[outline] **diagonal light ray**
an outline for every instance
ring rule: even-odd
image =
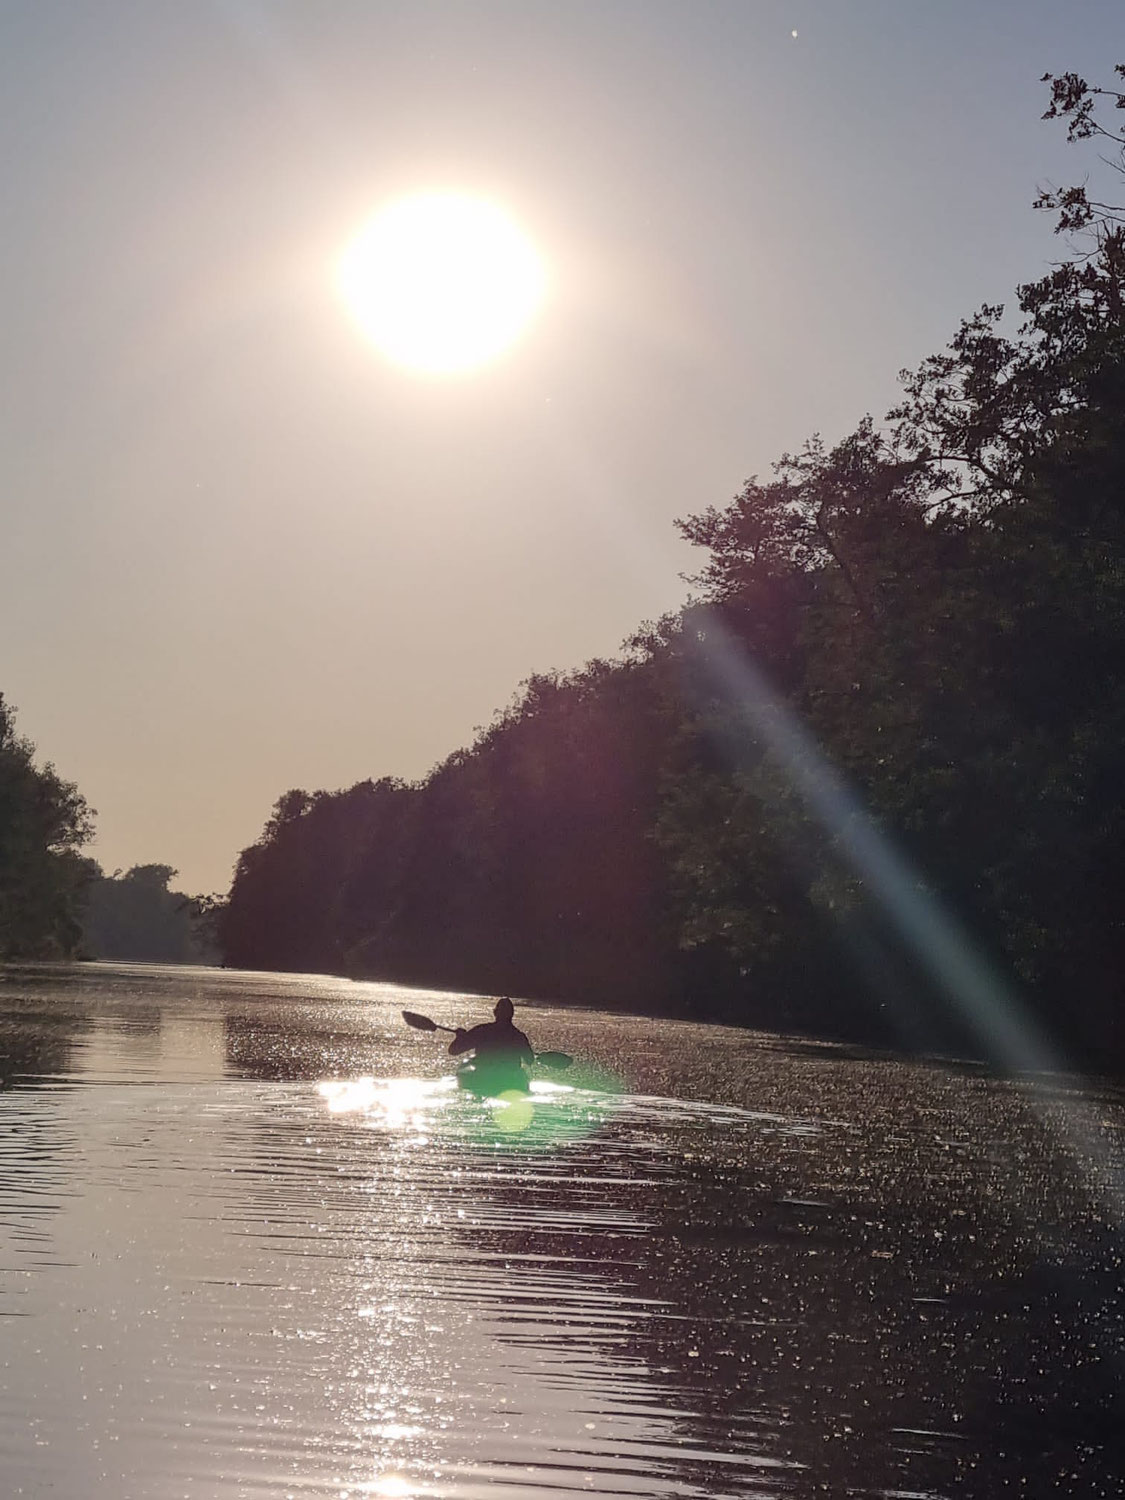
[[[1043,1084],[1035,1075],[1061,1072],[1063,1065],[1049,1039],[1029,1014],[1013,983],[979,952],[967,933],[926,886],[922,876],[879,828],[859,796],[827,759],[806,727],[773,690],[758,665],[712,610],[692,609],[686,644],[706,683],[737,715],[739,728],[774,756],[811,814],[833,839],[915,956],[949,1000],[990,1062],[1025,1077],[1036,1113],[1066,1149],[1094,1195],[1119,1226],[1125,1218],[1125,1188],[1114,1180],[1113,1168],[1101,1144],[1094,1114],[1084,1103],[1076,1105],[1063,1140],[1053,1113],[1046,1110]]]

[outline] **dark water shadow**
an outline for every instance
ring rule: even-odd
[[[304,1017],[297,1025],[291,1017],[258,1015],[227,1010],[222,1019],[226,1067],[232,1075],[267,1081],[318,1081],[327,1077],[345,1077],[385,1071],[385,1049],[366,1027],[350,1029]]]
[[[0,992],[0,1090],[31,1086],[40,1080],[70,1075],[76,1043],[90,1031],[92,1024],[91,1009],[63,996],[47,1007],[36,994],[34,981],[15,988],[10,978]]]

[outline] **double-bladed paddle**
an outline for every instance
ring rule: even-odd
[[[404,1009],[401,1014],[407,1025],[418,1030],[431,1032],[440,1031],[456,1034],[456,1028],[441,1025],[425,1015]],[[546,1067],[563,1069],[570,1066],[573,1060],[570,1055],[562,1052],[544,1052],[535,1055],[535,1063]]]
[[[456,1028],[440,1025],[427,1016],[408,1010],[402,1010],[402,1016],[405,1022],[412,1028],[429,1032],[440,1031],[450,1032],[455,1034]]]

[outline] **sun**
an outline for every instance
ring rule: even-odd
[[[342,252],[336,267],[337,287],[356,322],[386,357],[419,373],[454,374],[475,370],[512,346],[533,320],[544,302],[547,279],[544,263],[529,237],[504,209],[490,200],[459,193],[433,191],[397,200],[379,209]]]

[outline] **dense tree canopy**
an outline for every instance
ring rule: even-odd
[[[92,835],[92,813],[74,785],[60,778],[52,765],[36,766],[34,745],[15,731],[14,712],[0,694],[0,959],[65,957],[77,951],[81,934],[79,914],[83,892],[89,877],[88,863],[77,852]]]
[[[1040,195],[1069,241],[1064,260],[1016,295],[1017,316],[987,305],[963,324],[947,350],[904,375],[900,405],[831,446],[816,438],[732,500],[679,523],[705,555],[692,601],[677,615],[640,630],[621,659],[533,680],[487,731],[416,786],[381,780],[337,794],[288,792],[256,845],[242,854],[222,928],[228,960],[265,966],[341,969],[432,984],[499,989],[943,1044],[974,1044],[853,851],[858,823],[886,841],[918,900],[942,907],[1018,988],[1041,1023],[1076,1052],[1125,1057],[1125,221],[1111,205],[1083,186]],[[1125,165],[1123,134],[1100,123],[1098,105],[1125,106],[1125,97],[1067,74],[1052,79],[1049,116],[1066,118],[1073,139],[1098,138]]]

